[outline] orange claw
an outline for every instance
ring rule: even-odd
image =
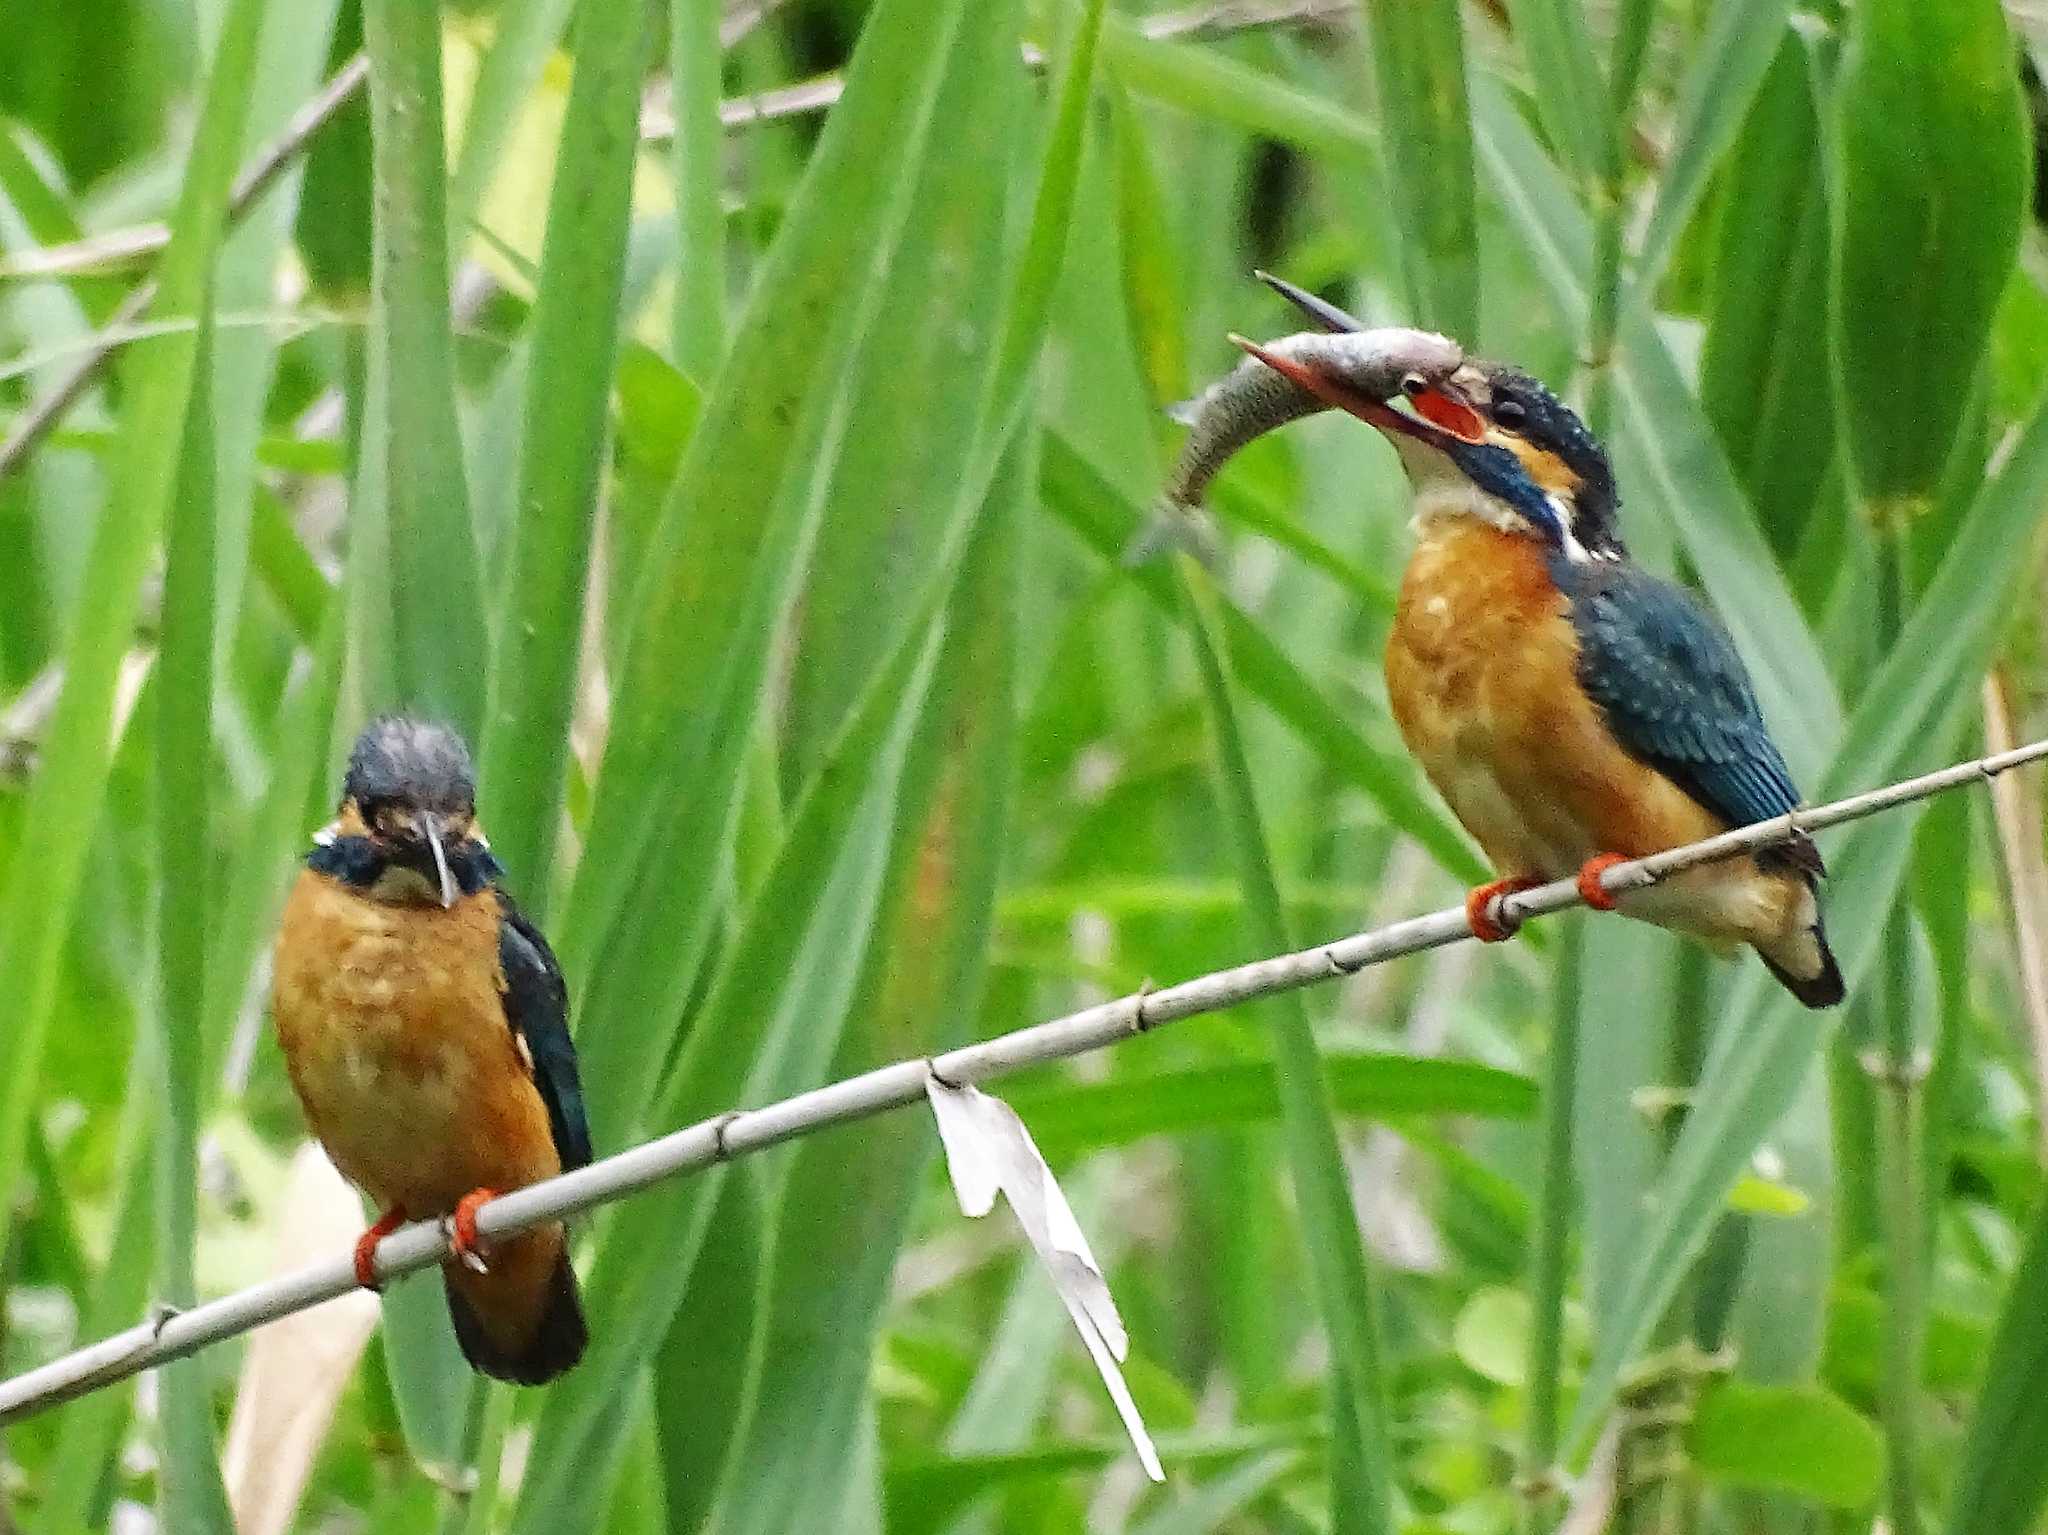
[[[484,1204],[498,1196],[495,1190],[480,1187],[463,1196],[453,1212],[451,1248],[457,1258],[478,1273],[489,1272],[481,1251],[481,1242],[476,1226],[477,1211]]]
[[[1577,888],[1586,905],[1594,910],[1611,911],[1616,909],[1616,896],[1601,885],[1601,875],[1607,870],[1630,861],[1624,856],[1612,853],[1601,853],[1587,860],[1577,876]]]
[[[388,1208],[372,1226],[362,1233],[354,1247],[353,1256],[354,1275],[359,1286],[370,1291],[380,1291],[382,1287],[375,1272],[375,1251],[381,1240],[405,1224],[407,1217],[403,1207],[395,1205]]]
[[[1479,941],[1491,943],[1505,941],[1513,936],[1519,924],[1505,925],[1496,919],[1491,910],[1495,899],[1534,888],[1542,881],[1528,877],[1511,877],[1494,881],[1472,889],[1466,897],[1466,914],[1472,933]]]

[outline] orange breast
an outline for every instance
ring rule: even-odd
[[[1538,543],[1467,518],[1426,521],[1403,584],[1385,661],[1390,702],[1405,741],[1447,802],[1502,874],[1563,878],[1597,851],[1638,856],[1723,830],[1719,822],[1673,783],[1620,748],[1577,680],[1578,644]]]
[[[379,904],[320,874],[302,872],[286,906],[274,969],[274,1015],[287,1067],[313,1130],[344,1174],[384,1205],[402,1204],[414,1218],[448,1213],[463,1194],[479,1186],[505,1191],[559,1171],[546,1113],[503,1011],[497,903],[487,891],[448,908]]]

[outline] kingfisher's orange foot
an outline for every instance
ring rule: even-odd
[[[489,1270],[482,1251],[482,1245],[476,1226],[477,1211],[484,1204],[498,1196],[497,1191],[479,1187],[462,1197],[452,1215],[451,1250],[458,1259],[475,1272],[485,1273]]]
[[[354,1275],[359,1286],[370,1291],[380,1291],[382,1287],[375,1270],[375,1251],[381,1240],[405,1224],[407,1217],[403,1207],[395,1205],[388,1208],[372,1226],[362,1233],[354,1247],[353,1256]]]
[[[1577,888],[1586,905],[1594,910],[1611,911],[1616,910],[1616,896],[1604,888],[1600,877],[1606,870],[1631,861],[1622,855],[1611,853],[1601,853],[1587,860],[1577,876]]]
[[[1472,889],[1467,895],[1465,905],[1468,923],[1475,938],[1482,942],[1501,942],[1513,937],[1519,924],[1504,924],[1495,918],[1491,909],[1496,899],[1537,887],[1542,881],[1529,877],[1511,877],[1494,881]]]

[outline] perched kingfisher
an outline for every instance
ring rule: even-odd
[[[1242,343],[1300,387],[1372,424],[1396,447],[1411,485],[1416,546],[1402,584],[1384,663],[1390,704],[1407,747],[1503,878],[1470,892],[1466,909],[1475,935],[1490,942],[1511,936],[1493,915],[1497,896],[1575,874],[1586,901],[1727,947],[1746,942],[1801,1003],[1819,1009],[1842,1001],[1844,984],[1826,938],[1817,896],[1823,863],[1809,838],[1691,870],[1615,898],[1598,884],[1605,867],[1793,812],[1800,796],[1761,716],[1747,672],[1724,626],[1691,594],[1632,563],[1617,527],[1618,495],[1606,452],[1578,417],[1539,382],[1509,365],[1468,360],[1439,379],[1410,375],[1401,386],[1412,411],[1361,393],[1327,368]],[[1267,279],[1326,329],[1360,330],[1359,322],[1293,286]]]
[[[376,1289],[375,1244],[407,1220],[452,1216],[453,1239],[442,1273],[455,1335],[469,1363],[488,1376],[523,1384],[546,1383],[578,1362],[588,1341],[563,1225],[545,1225],[481,1248],[475,1226],[477,1207],[496,1195],[587,1164],[592,1156],[561,973],[548,944],[500,886],[502,873],[476,820],[473,766],[465,745],[451,729],[422,719],[392,715],[372,721],[352,748],[337,819],[318,833],[286,906],[274,964],[274,1016],[288,1071],[313,1131],[341,1171],[385,1211],[354,1250],[358,1282]]]

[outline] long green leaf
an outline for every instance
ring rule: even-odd
[[[1381,1373],[1377,1301],[1336,1129],[1330,1084],[1301,995],[1291,992],[1271,1005],[1275,1068],[1282,1122],[1319,1310],[1331,1350],[1331,1527],[1365,1535],[1394,1529],[1394,1485],[1386,1422],[1387,1384]],[[1216,744],[1218,789],[1255,941],[1261,952],[1284,952],[1295,947],[1279,896],[1258,799],[1236,717],[1220,606],[1206,573],[1184,555],[1178,560],[1194,617],[1190,629]]]
[[[1880,520],[1929,505],[1958,439],[2000,294],[2013,269],[2028,187],[2028,133],[2013,65],[2013,45],[1998,0],[1949,0],[1932,7],[1913,0],[1864,0],[1849,12],[1848,38],[1835,97],[1839,162],[1831,317],[1844,439],[1859,499]]]
[[[157,897],[159,1055],[165,1111],[157,1140],[157,1282],[162,1300],[177,1307],[195,1304],[199,1136],[204,1090],[207,937],[214,903],[212,842],[215,542],[214,425],[210,408],[211,327],[202,311],[181,470],[166,536],[165,615],[157,675],[155,830]],[[162,1514],[167,1526],[197,1532],[231,1530],[202,1362],[184,1359],[166,1368],[161,1379],[164,1444]]]
[[[632,1130],[708,947],[725,881],[748,744],[770,679],[773,644],[806,567],[852,406],[841,377],[872,320],[905,226],[943,75],[954,13],[894,1],[870,15],[846,87],[763,270],[680,469],[636,595],[640,618],[628,652],[562,948],[575,986],[592,1122],[599,1146],[618,1145]],[[899,168],[889,179],[867,173],[884,158]]]
[[[1448,5],[1415,5],[1403,0],[1361,0],[1371,36],[1381,117],[1388,144],[1388,172],[1397,199],[1403,266],[1415,324],[1471,339],[1479,330],[1479,251],[1470,117],[1467,111],[1464,44],[1459,8]]]
[[[583,642],[584,606],[619,331],[641,82],[651,47],[649,7],[641,0],[583,0],[575,31],[577,58],[558,157],[533,322],[510,575],[484,733],[480,795],[491,808],[494,845],[526,901],[544,912],[551,884],[574,691]]]
[[[96,526],[75,621],[64,650],[64,681],[30,791],[23,837],[12,864],[0,935],[0,973],[8,976],[17,1002],[3,1051],[7,1083],[0,1104],[0,1189],[15,1189],[39,1088],[66,931],[78,896],[84,858],[108,781],[116,676],[134,627],[144,575],[174,491],[199,344],[196,332],[175,326],[138,349],[129,377],[125,443],[112,492]],[[203,312],[240,144],[257,50],[261,0],[235,0],[224,16],[191,155],[159,272],[158,316],[195,318]]]
[[[665,1123],[683,1124],[743,1101],[769,1101],[817,1083],[827,1071],[859,981],[887,857],[904,757],[926,693],[940,626],[934,623],[911,639],[878,675],[842,741],[794,817],[781,854],[746,915],[703,1005],[702,1018],[660,1095],[656,1111]],[[624,1446],[626,1397],[669,1326],[704,1240],[727,1169],[719,1168],[653,1189],[615,1218],[598,1250],[587,1288],[593,1346],[578,1369],[553,1388],[536,1424],[535,1442],[513,1528],[522,1535],[585,1526],[607,1494]]]
[[[693,378],[709,378],[715,370],[723,347],[726,269],[723,194],[725,141],[719,114],[721,80],[719,34],[724,7],[716,0],[672,0],[670,11],[670,72],[672,107],[675,119],[674,159],[680,251],[672,331],[674,356],[679,367]]]
[[[924,725],[905,772],[883,921],[838,1066],[941,1049],[961,1041],[979,1008],[994,892],[1001,866],[1016,745],[1014,703],[1016,553],[1024,500],[1036,481],[1025,451],[1008,469],[967,563]],[[806,1144],[792,1161],[782,1208],[765,1348],[770,1361],[716,1526],[727,1535],[768,1535],[835,1523],[855,1468],[845,1455],[868,1401],[871,1361],[919,1180],[935,1146],[930,1125],[910,1116]]]
[[[1693,48],[1680,88],[1670,153],[1658,178],[1654,202],[1640,243],[1633,278],[1639,292],[1654,293],[1686,225],[1731,146],[1772,61],[1784,41],[1793,0],[1737,0],[1712,9],[1704,32]],[[1738,164],[1753,164],[1747,157],[1738,157]]]
[[[1984,1382],[1974,1403],[1945,1531],[1950,1535],[2001,1535],[2036,1528],[2048,1493],[2048,1396],[2039,1387],[2048,1363],[2048,1205],[2036,1212],[2022,1255],[2002,1305],[1998,1329],[1988,1352]]]
[[[414,0],[364,0],[364,28],[369,58],[377,216],[372,303],[372,367],[381,370],[386,437],[380,468],[389,529],[390,611],[397,697],[369,700],[371,708],[416,707],[439,714],[475,741],[484,714],[488,628],[458,422],[450,314],[439,11]]]
[[[1828,214],[1815,94],[1805,51],[1788,39],[1765,75],[1729,173],[1710,280],[1709,321],[1700,363],[1700,399],[1781,560],[1795,553],[1833,462],[1833,396],[1812,378],[1812,362],[1827,345]]]
[[[1140,1076],[1120,1076],[1106,1083],[1021,1087],[1007,1095],[1048,1155],[1074,1154],[1133,1142],[1147,1137],[1271,1120],[1280,1114],[1280,1098],[1272,1068],[1261,1064],[1192,1067]],[[1397,1118],[1440,1114],[1528,1120],[1536,1113],[1536,1088],[1527,1076],[1475,1063],[1420,1056],[1325,1051],[1323,1060],[1335,1111],[1349,1118]]]

